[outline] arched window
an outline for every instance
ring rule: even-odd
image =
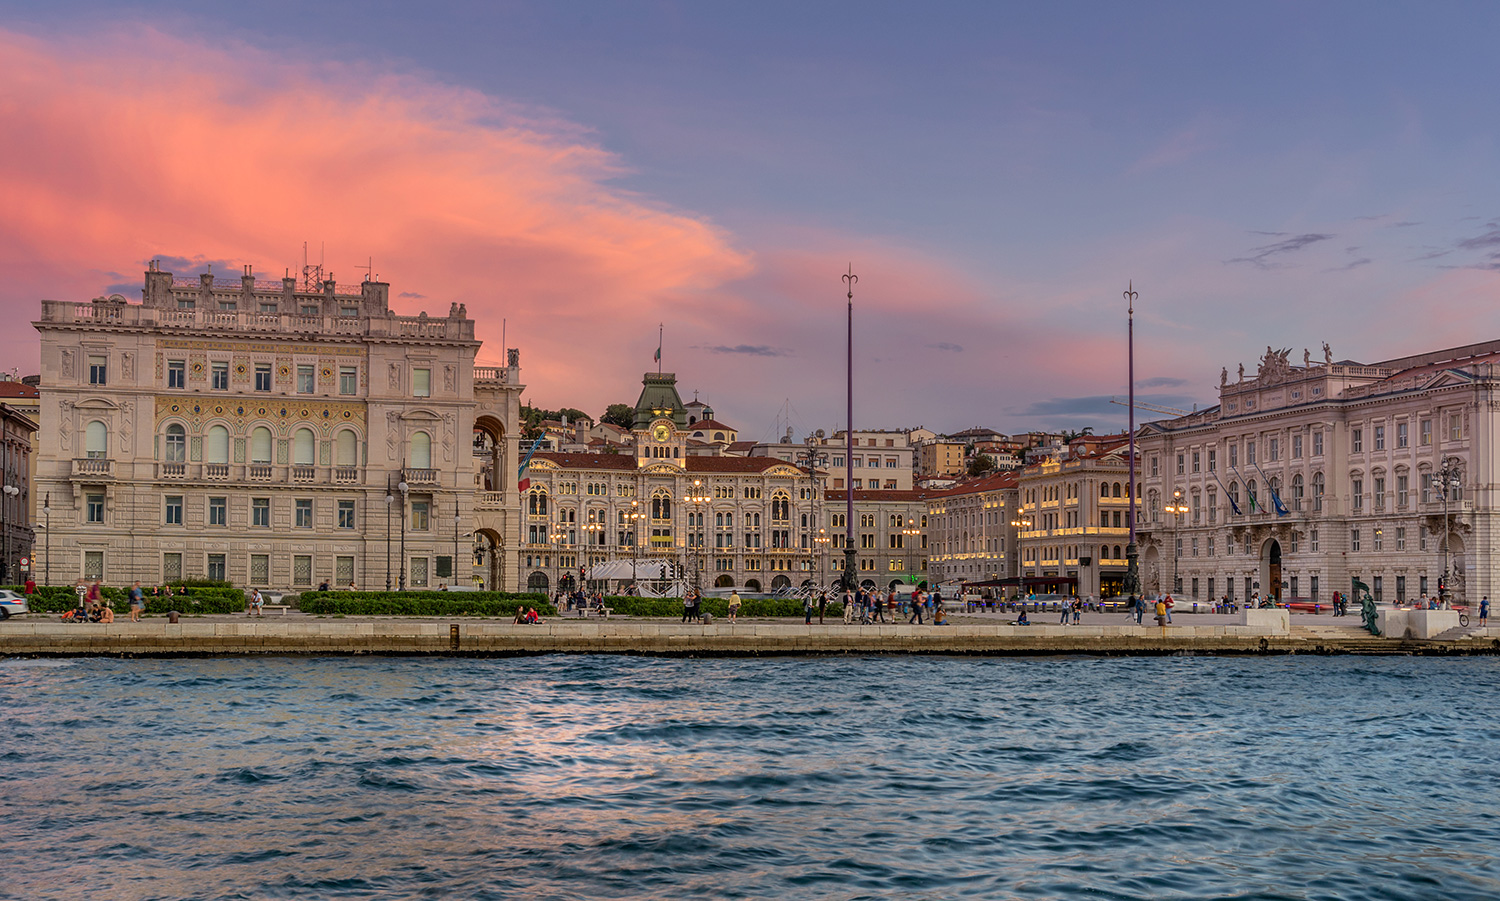
[[[785,493],[778,492],[772,497],[771,512],[771,517],[773,521],[779,523],[786,522],[790,519],[789,504],[789,498]]]
[[[1317,471],[1312,478],[1312,507],[1313,511],[1318,512],[1322,511],[1325,482],[1323,473]]]
[[[1109,559],[1109,552],[1110,548],[1106,545],[1107,546],[1101,546],[1099,553],[1101,559]]]
[[[293,438],[293,463],[299,465],[313,465],[315,453],[315,435],[309,428],[298,429]]]
[[[1121,546],[1116,545],[1118,546],[1114,546],[1114,554],[1113,559],[1120,559],[1124,557],[1124,555],[1121,550]]]
[[[671,500],[669,496],[658,494],[652,498],[652,511],[651,518],[654,520],[668,520],[671,516]]]
[[[1106,482],[1102,482],[1101,485],[1100,498],[1106,498],[1110,496],[1110,485]]]
[[[186,439],[184,427],[178,423],[167,426],[165,437],[165,462],[186,462]]]
[[[1259,512],[1260,510],[1258,499],[1257,482],[1253,479],[1249,479],[1246,484],[1246,496],[1248,504],[1251,509],[1250,512]]]
[[[1228,486],[1228,496],[1232,506],[1238,506],[1240,498],[1238,482],[1232,480]]]
[[[96,420],[88,423],[86,430],[86,457],[91,458],[101,459],[108,457],[108,433],[106,425],[101,421]]]
[[[1114,498],[1120,498],[1123,496],[1122,491],[1122,484],[1117,482],[1113,483],[1112,490]]]
[[[213,464],[224,464],[229,462],[229,432],[223,425],[214,425],[207,431],[205,451],[205,462]]]
[[[1304,482],[1301,474],[1295,474],[1292,479],[1291,484],[1291,492],[1292,502],[1291,509],[1295,511],[1301,511],[1304,494]]]
[[[273,442],[271,429],[261,426],[254,429],[251,436],[251,450],[250,461],[254,464],[268,464],[272,462]],[[168,440],[171,441],[170,428],[169,430]]]
[[[425,432],[416,432],[411,436],[408,463],[411,468],[426,469],[431,468],[431,437]]]
[[[336,465],[348,467],[357,465],[357,437],[353,430],[346,429],[339,432],[336,441]]]
[[[529,515],[544,516],[548,514],[548,496],[544,490],[536,489],[528,492],[528,511]]]

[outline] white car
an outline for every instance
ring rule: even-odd
[[[17,592],[9,590],[0,590],[0,620],[8,619],[11,615],[28,613],[29,610],[25,596]]]

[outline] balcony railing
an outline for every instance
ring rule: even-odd
[[[317,470],[315,466],[311,465],[299,465],[291,466],[291,481],[296,482],[312,482],[316,480]]]
[[[477,493],[476,500],[476,509],[485,510],[504,509],[504,493],[495,491],[485,491]]]
[[[333,473],[333,482],[337,484],[353,484],[359,481],[359,471],[357,467],[349,466],[339,466],[334,468]]]
[[[438,470],[427,468],[403,468],[403,480],[409,485],[436,485],[438,481]]]
[[[98,458],[75,458],[73,462],[72,473],[74,477],[101,477],[112,478],[114,462],[112,459]]]
[[[166,479],[181,479],[186,477],[187,464],[180,462],[165,462],[158,465],[158,477]]]
[[[254,481],[270,481],[273,477],[273,467],[269,464],[250,464],[247,468],[247,479]]]
[[[210,480],[228,480],[230,473],[230,468],[229,464],[209,463],[203,464],[203,478]]]

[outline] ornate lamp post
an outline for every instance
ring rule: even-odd
[[[701,594],[703,548],[704,544],[703,519],[703,511],[711,499],[707,490],[703,485],[701,479],[695,479],[684,499],[684,503],[689,512],[690,524],[697,523],[689,532],[690,542],[696,550],[694,589]]]
[[[405,545],[407,500],[410,487],[404,480],[398,483],[397,488],[401,496],[401,510],[400,514],[401,524],[401,543],[400,550],[401,556],[398,567],[398,591],[405,591],[405,570],[406,556]]]
[[[1025,516],[1019,509],[1019,500],[1016,515],[1009,524],[1019,532],[1023,532],[1031,529],[1033,521]],[[1018,562],[1018,578],[1022,581],[1017,586],[1017,596],[1021,595],[1021,590],[1024,586],[1024,565]],[[1018,537],[1016,552],[1019,558],[1020,552],[1020,542]]]
[[[585,559],[586,564],[592,567],[596,559],[595,546],[601,543],[600,539],[605,528],[604,523],[591,518],[582,528],[585,533],[585,542],[586,546]],[[596,511],[590,511],[590,517],[594,516]]]
[[[458,552],[459,544],[459,526],[461,517],[458,509],[456,506],[453,518],[454,526],[454,549],[451,567],[451,579],[457,587],[459,576]]]
[[[823,531],[818,525],[817,514],[818,501],[817,466],[827,466],[828,460],[827,452],[816,450],[813,442],[818,439],[813,435],[809,435],[806,440],[806,449],[799,453],[800,461],[808,471],[810,483],[810,504],[811,514],[808,523],[808,534],[810,541],[814,546],[809,548],[813,566],[816,570],[814,583],[820,590],[825,569],[816,543],[827,542],[827,538],[819,538]]]
[[[394,495],[390,487],[388,479],[388,491],[384,498],[387,509],[387,560],[385,584],[385,590],[389,592],[392,588],[391,577],[391,517]]]
[[[1443,512],[1444,533],[1441,545],[1442,563],[1442,574],[1439,581],[1439,601],[1446,607],[1450,592],[1448,585],[1450,577],[1449,537],[1451,533],[1451,515],[1449,507],[1449,496],[1462,488],[1462,462],[1459,458],[1450,456],[1444,459],[1441,466],[1434,474],[1434,479],[1441,493]]]
[[[4,496],[0,503],[0,527],[4,532],[4,558],[0,565],[0,578],[9,579],[11,562],[10,545],[11,518],[10,513],[11,502],[19,493],[19,488],[5,483],[2,490]]]
[[[908,518],[906,522],[906,527],[902,529],[903,540],[907,550],[907,569],[912,582],[916,581],[913,567],[914,549],[917,539],[921,532],[915,525],[915,520]]]
[[[1130,609],[1136,609],[1140,592],[1138,549],[1136,538],[1136,514],[1138,499],[1136,495],[1137,468],[1136,464],[1134,387],[1133,370],[1133,305],[1139,294],[1133,291],[1133,279],[1123,294],[1128,304],[1128,424],[1129,437],[1127,498],[1129,506],[1127,512],[1128,537],[1126,553],[1128,566],[1122,591],[1129,597]]]
[[[632,532],[632,578],[631,591],[638,591],[638,577],[637,564],[638,560],[640,531],[639,527],[640,521],[644,514],[640,510],[638,500],[631,500],[631,511],[628,515],[631,522]]]
[[[1183,501],[1181,489],[1176,489],[1174,493],[1173,502],[1164,507],[1164,512],[1174,516],[1173,543],[1174,556],[1173,561],[1173,568],[1172,591],[1180,594],[1180,588],[1178,584],[1178,564],[1180,556],[1180,538],[1178,538],[1178,530],[1180,530],[1181,516],[1189,511],[1190,507]]]
[[[44,527],[46,530],[46,545],[45,584],[50,585],[50,492],[48,492],[44,498],[43,512],[44,514]]]

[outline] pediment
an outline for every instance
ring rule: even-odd
[[[805,477],[806,475],[803,471],[794,467],[783,465],[779,465],[768,468],[763,474],[768,477],[789,477],[794,478]]]
[[[117,404],[109,400],[97,397],[93,397],[78,401],[74,404],[75,408],[85,410],[115,410],[119,409]]]
[[[664,475],[680,475],[686,471],[680,466],[664,461],[657,461],[641,468],[640,472],[647,474]]]
[[[1466,373],[1452,369],[1439,371],[1422,388],[1427,389],[1470,384],[1474,380]]]

